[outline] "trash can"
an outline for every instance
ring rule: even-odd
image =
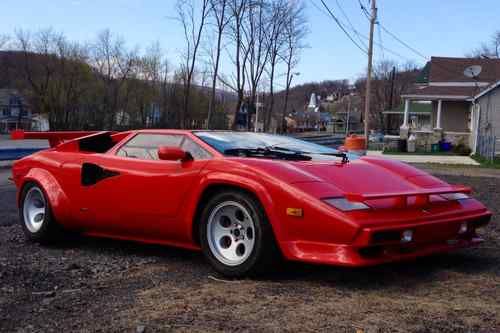
[[[364,136],[358,136],[354,134],[350,136],[347,136],[345,139],[344,148],[348,151],[355,154],[362,155],[366,155],[366,140]]]
[[[439,144],[441,152],[442,151],[450,151],[452,147],[451,142],[443,141],[442,140]]]
[[[408,139],[407,144],[407,152],[414,153],[416,150],[416,139],[415,135],[412,134]]]
[[[435,143],[437,144],[431,144],[431,152],[439,152],[440,150],[439,144]]]

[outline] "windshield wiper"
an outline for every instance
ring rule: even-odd
[[[273,148],[265,148],[239,148],[227,149],[223,152],[227,155],[237,156],[244,157],[253,157],[274,158],[279,159],[288,160],[307,161],[313,158],[300,152],[287,149]]]
[[[346,163],[350,161],[349,160],[348,155],[344,152],[339,151],[339,152],[334,153],[330,153],[310,152],[300,151],[287,148],[278,146],[270,146],[265,148],[270,149],[272,149],[271,148],[276,150],[287,151],[296,153],[301,154],[316,154],[321,155],[338,157],[342,158],[342,163]]]

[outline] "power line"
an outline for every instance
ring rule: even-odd
[[[375,23],[377,23],[379,30],[379,42],[374,41],[374,44],[380,47],[382,55],[382,60],[384,57],[383,53],[384,51],[400,58],[408,61],[413,59],[404,56],[388,48],[383,45],[381,29],[402,45],[411,51],[415,54],[427,61],[430,61],[430,58],[426,56],[413,47],[391,32],[384,26],[380,23],[380,19]],[[371,16],[366,7],[363,3],[362,0],[358,0],[360,7],[365,18],[369,21]],[[370,39],[362,34],[360,34],[351,23],[350,25],[351,30],[359,37],[361,37],[367,40]],[[450,69],[445,66],[435,63],[434,65],[443,69],[449,72],[449,73],[456,74],[456,72]],[[350,24],[349,19],[348,19],[346,14],[344,13],[344,15]],[[339,6],[342,12],[344,12],[340,4]],[[337,0],[335,1],[339,4]]]
[[[376,45],[386,52],[391,54],[404,60],[412,60],[409,58],[404,56],[397,52],[393,50],[388,48],[381,43],[381,40],[380,42],[374,41],[375,46]],[[367,40],[369,39],[368,37],[362,34],[360,34],[361,37]]]
[[[392,54],[392,55],[407,61],[411,59],[400,54],[399,53],[384,46],[380,43],[374,40],[374,44],[382,48],[386,52]],[[330,14],[320,7],[312,0],[311,1],[311,2],[315,8],[325,15],[330,17]],[[354,28],[350,29],[358,36],[366,40],[370,39],[369,38],[358,31]],[[338,21],[342,24],[344,23],[343,22],[339,20]]]
[[[424,55],[420,52],[399,38],[394,34],[391,32],[386,28],[379,22],[378,23],[379,27],[386,33],[389,35],[401,44],[410,50],[417,55],[427,60],[429,59],[428,57]]]
[[[361,1],[362,0],[358,0],[358,2],[362,11],[364,15],[367,19],[369,22],[370,20],[370,13],[369,15],[368,11],[364,5]]]
[[[335,1],[341,12],[342,13],[351,29],[356,35],[361,44],[366,48],[367,48],[367,46],[361,38],[359,34],[352,23],[348,16],[341,5],[339,1],[340,0],[335,0]]]
[[[385,27],[379,21],[378,24],[381,29],[397,41],[402,45],[411,51],[415,54],[424,59],[427,61],[430,61],[430,58],[426,56],[422,53],[417,50],[391,32]],[[436,63],[434,63],[434,65],[452,74],[456,75],[457,73],[449,68],[440,64]]]
[[[383,45],[382,34],[380,24],[378,24],[377,27],[378,36],[380,44],[380,48],[381,56],[382,60],[385,60],[384,49]]]
[[[324,1],[325,0],[320,0],[323,5],[333,19],[336,23],[346,35],[363,53],[368,54],[368,52],[356,42],[346,29],[339,20],[333,13],[331,10]],[[310,0],[313,2],[314,4],[314,0]]]
[[[361,33],[357,30],[355,28],[352,24],[346,28],[344,23],[339,19],[329,10],[328,6],[324,7],[328,10],[328,12],[323,9],[316,4],[314,0],[310,0],[313,6],[325,15],[331,17],[333,17],[335,21],[341,28],[356,46],[362,50],[367,55],[367,51],[362,48],[359,44],[355,42],[352,38],[346,31],[346,29],[350,29],[355,35],[363,39],[368,40],[369,38]],[[374,41],[374,44],[378,46],[382,50],[405,61],[409,61],[413,60],[383,45],[381,37],[379,38],[380,42]],[[366,8],[360,0],[358,1],[365,14],[369,14],[366,12]],[[323,0],[320,1],[325,5]],[[361,43],[364,45],[366,43]],[[427,60],[427,57],[424,58]]]

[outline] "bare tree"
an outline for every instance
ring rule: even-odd
[[[231,17],[228,32],[227,34],[230,40],[230,45],[226,49],[228,57],[234,66],[234,71],[229,78],[223,75],[219,75],[219,80],[227,87],[234,91],[237,95],[237,101],[235,106],[233,122],[231,126],[235,130],[237,123],[237,115],[243,103],[245,95],[246,78],[246,74],[245,70],[247,63],[249,52],[248,48],[245,48],[243,43],[244,33],[242,28],[248,9],[249,0],[229,0],[228,5]]]
[[[210,13],[215,23],[216,43],[214,54],[212,54],[212,63],[213,67],[211,92],[206,126],[211,129],[212,115],[215,110],[216,100],[216,89],[219,72],[223,38],[224,33],[226,28],[229,23],[230,17],[227,12],[228,11],[227,4],[228,0],[210,0]]]
[[[269,131],[270,129],[272,116],[274,109],[274,105],[275,101],[274,96],[274,83],[276,76],[276,69],[279,61],[281,60],[279,56],[282,50],[284,44],[283,31],[283,26],[285,25],[286,21],[288,6],[288,0],[273,0],[270,5],[270,11],[271,24],[269,28],[267,39],[267,45],[270,53],[268,67],[267,69],[269,77],[269,106],[266,111],[266,115],[264,125],[264,131]]]
[[[57,106],[54,111],[58,111],[58,126],[62,128],[72,128],[78,120],[78,115],[75,114],[81,101],[80,97],[88,90],[90,86],[91,74],[88,70],[86,63],[88,59],[88,48],[84,45],[66,40],[66,38],[58,38],[56,54],[58,60],[56,80],[53,80],[54,87],[51,91],[51,96],[53,100],[52,104]]]
[[[384,128],[384,123],[383,112],[390,106],[399,106],[401,102],[400,94],[410,85],[414,83],[420,70],[415,64],[411,63],[399,64],[390,60],[386,60],[374,64],[374,72],[372,86],[372,99],[373,107],[371,110],[371,119],[377,121],[376,128]],[[355,86],[363,97],[365,93],[365,82],[366,78],[362,77],[356,81]],[[391,94],[393,99],[391,102]]]
[[[284,50],[280,56],[286,67],[286,73],[285,92],[284,103],[281,122],[281,130],[283,133],[286,129],[286,115],[288,107],[289,92],[293,77],[298,74],[293,72],[298,65],[300,52],[305,47],[304,43],[304,39],[307,33],[308,32],[304,15],[304,6],[302,2],[290,2],[284,27]]]
[[[120,99],[120,91],[132,70],[137,58],[137,50],[128,51],[126,47],[123,39],[115,36],[108,29],[100,32],[92,48],[92,65],[96,68],[99,80],[100,78],[104,86],[104,90],[102,106],[103,107],[102,114],[106,116],[109,129],[113,129],[115,122],[115,118],[118,111]],[[99,120],[102,121],[106,122],[106,119]]]
[[[247,70],[249,79],[250,101],[251,105],[255,105],[258,88],[260,82],[269,58],[270,50],[266,44],[266,32],[271,22],[268,12],[269,6],[267,2],[263,0],[255,0],[249,5],[248,15],[246,22],[243,26],[245,37],[245,46],[249,53]]]
[[[50,104],[50,85],[56,72],[54,55],[55,53],[55,40],[61,38],[50,29],[46,29],[38,32],[34,35],[26,31],[20,30],[16,31],[15,35],[17,47],[23,55],[23,65],[22,65],[24,77],[31,89],[33,95],[32,99],[37,109],[42,113],[49,115],[49,121],[52,125],[55,121],[54,113]]]
[[[202,35],[207,19],[209,12],[209,0],[201,0],[201,7],[198,14],[194,3],[200,1],[192,0],[178,0],[177,5],[177,9],[178,19],[181,23],[183,28],[186,44],[185,55],[184,53],[185,60],[182,65],[183,81],[184,85],[183,108],[180,117],[180,124],[181,128],[187,127],[189,119],[189,101],[194,72]]]
[[[491,37],[490,42],[482,43],[480,47],[473,50],[465,56],[479,58],[483,57],[494,58],[500,58],[500,30],[494,33]]]
[[[10,37],[8,35],[0,34],[0,50],[1,50],[6,46],[10,39]]]
[[[172,90],[169,81],[170,67],[168,59],[165,56],[162,61],[160,71],[159,70],[160,78],[160,104],[162,108],[162,113],[160,121],[163,126],[170,125],[170,116],[169,95]]]

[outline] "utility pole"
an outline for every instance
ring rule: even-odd
[[[396,67],[394,66],[392,70],[391,77],[391,86],[390,95],[389,106],[389,110],[392,110],[393,106],[393,102],[394,88],[395,79],[396,71]]]
[[[349,134],[349,124],[350,118],[351,100],[351,96],[349,93],[348,98],[347,115],[345,131],[346,131],[346,138]]]
[[[373,42],[374,28],[376,21],[377,17],[377,13],[376,0],[371,0],[371,7],[370,30],[369,38],[368,55],[368,63],[367,76],[365,98],[364,126],[364,132],[366,143],[366,148],[368,148],[369,136],[369,122],[371,86],[372,67],[373,55]]]

